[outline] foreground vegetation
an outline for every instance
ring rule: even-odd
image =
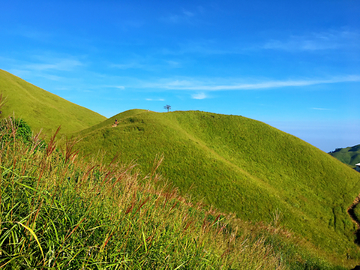
[[[278,216],[275,215],[271,224],[245,222],[212,209],[203,208],[201,204],[192,204],[172,189],[155,187],[153,183],[162,180],[156,172],[161,160],[156,160],[152,169],[145,177],[141,177],[134,164],[122,165],[114,161],[107,165],[93,161],[84,161],[74,149],[74,143],[70,141],[63,144],[63,148],[58,148],[54,136],[46,145],[37,135],[29,139],[25,123],[6,118],[2,123],[0,134],[1,142],[0,154],[1,164],[0,171],[1,175],[0,212],[1,223],[0,232],[0,267],[7,269],[194,269],[342,269],[313,258],[298,248],[297,244],[300,240],[278,224]],[[15,132],[20,125],[24,132]]]
[[[190,194],[195,201],[203,200],[206,204],[213,205],[225,213],[234,212],[241,220],[270,223],[275,212],[280,214],[280,224],[290,230],[310,244],[304,246],[313,252],[339,264],[347,264],[350,260],[359,261],[358,247],[354,244],[356,227],[347,213],[347,209],[360,191],[360,175],[345,165],[318,149],[297,138],[258,121],[239,116],[223,115],[196,111],[161,113],[150,112],[143,110],[132,110],[117,115],[80,133],[81,140],[77,146],[85,154],[97,153],[100,149],[106,151],[108,162],[116,155],[123,164],[134,161],[139,165],[142,171],[149,171],[152,158],[158,154],[163,154],[165,160],[159,170],[182,194]],[[119,123],[116,127],[111,127],[116,118]]]

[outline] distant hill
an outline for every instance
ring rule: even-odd
[[[164,160],[159,170],[173,186],[178,187],[182,194],[189,194],[196,200],[203,200],[223,211],[232,212],[244,220],[270,222],[279,214],[281,224],[314,245],[316,250],[330,254],[337,254],[334,258],[341,260],[349,256],[359,256],[354,240],[355,226],[347,213],[347,209],[360,191],[360,174],[317,148],[295,137],[261,122],[239,116],[225,115],[195,111],[160,113],[143,110],[130,110],[117,115],[78,133],[83,138],[78,146],[84,154],[95,154],[101,149],[107,153],[105,158],[109,161],[118,153],[120,162],[136,162],[143,172],[150,172],[156,155],[164,155]],[[116,118],[118,125],[113,127]]]
[[[329,153],[329,154],[338,159],[342,162],[351,166],[351,167],[355,167],[355,164],[360,163],[360,144],[351,147],[341,148],[339,148],[334,151]]]
[[[0,109],[2,110],[1,117],[6,117],[15,114],[15,117],[24,119],[32,128],[36,132],[43,128],[43,133],[50,135],[61,125],[61,132],[66,134],[84,129],[104,121],[106,117],[68,101],[60,97],[31,84],[3,70],[0,70],[0,93],[5,100],[5,105]]]

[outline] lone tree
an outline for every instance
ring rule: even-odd
[[[163,107],[168,110],[168,113],[169,111],[171,108],[171,106],[170,105],[167,105]]]

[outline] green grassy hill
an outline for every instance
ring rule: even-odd
[[[118,155],[119,164],[136,162],[144,175],[152,171],[156,156],[165,156],[159,171],[170,184],[179,189],[182,195],[189,196],[195,201],[203,201],[208,205],[212,205],[221,211],[235,214],[245,222],[270,224],[279,220],[277,224],[292,232],[292,239],[302,239],[294,244],[341,265],[359,263],[360,258],[358,247],[354,244],[356,228],[346,211],[360,191],[360,175],[336,159],[299,139],[260,122],[240,116],[222,115],[196,111],[159,113],[143,110],[132,110],[121,113],[109,119],[87,109],[72,103],[35,86],[5,71],[0,70],[0,92],[5,101],[0,118],[15,114],[16,118],[23,118],[37,133],[41,128],[46,135],[52,134],[61,124],[63,134],[76,134],[82,138],[77,147],[85,154],[91,156],[101,151],[106,151],[105,161],[109,162]],[[354,147],[334,151],[333,155],[346,163],[357,162],[359,148]],[[120,124],[112,128],[116,118]],[[360,213],[358,207],[354,211]]]
[[[279,214],[281,224],[310,243],[313,251],[341,262],[354,257],[360,258],[357,247],[354,243],[355,226],[347,213],[347,209],[360,191],[360,175],[336,159],[303,141],[263,123],[240,116],[222,115],[197,111],[158,113],[141,110],[131,110],[117,115],[79,133],[83,139],[78,145],[84,154],[94,154],[101,149],[106,151],[106,158],[109,162],[117,153],[121,162],[128,163],[135,160],[143,172],[150,172],[156,155],[164,155],[164,160],[160,168],[160,173],[184,194],[189,194],[196,200],[203,200],[223,211],[232,212],[244,220],[255,222],[270,222]],[[116,118],[119,122],[118,127],[111,127]]]
[[[3,70],[0,70],[0,93],[5,101],[2,111],[1,117],[3,118],[14,114],[18,118],[23,118],[32,128],[36,132],[42,129],[45,134],[52,134],[61,124],[61,133],[65,134],[81,130],[104,121],[107,118],[90,110],[70,102],[58,96],[48,92],[25,81]]]
[[[338,159],[342,162],[351,166],[351,167],[355,167],[355,164],[360,163],[360,144],[352,147],[343,148],[339,148],[334,151],[329,153],[331,155]]]
[[[36,147],[40,141],[25,136],[21,129],[14,132],[11,119],[3,119],[0,123],[0,199],[0,269],[210,269],[271,269],[276,270],[299,269],[309,269],[308,265],[324,267],[329,270],[335,268],[316,260],[300,255],[301,263],[296,248],[289,246],[273,245],[273,240],[282,236],[284,231],[280,228],[270,225],[263,228],[219,213],[214,210],[209,211],[184,199],[177,192],[166,187],[156,188],[153,183],[159,175],[153,174],[151,179],[142,179],[132,166],[128,167],[115,163],[107,166],[96,161],[88,162],[69,149],[57,149],[57,141],[50,140],[46,148]]]

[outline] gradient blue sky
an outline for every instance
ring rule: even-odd
[[[164,112],[164,106],[170,104],[173,110],[199,110],[225,114],[241,115],[265,122],[302,139],[327,152],[338,148],[360,144],[360,1],[351,0],[273,1],[195,1],[120,1],[103,0],[21,1],[2,1],[0,8],[0,67],[44,89],[108,117],[129,109],[138,108]]]

